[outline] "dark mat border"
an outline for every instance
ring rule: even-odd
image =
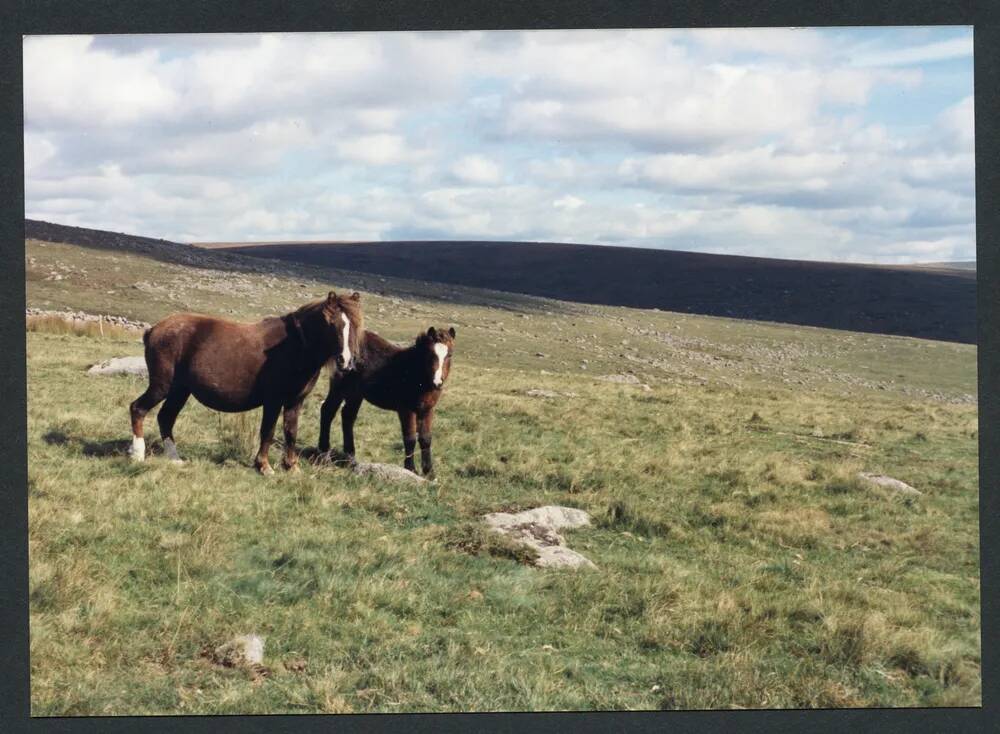
[[[997,603],[1000,508],[996,490],[1000,455],[1000,401],[998,397],[1000,273],[998,196],[1000,55],[1000,3],[928,0],[843,0],[835,5],[788,0],[676,2],[569,0],[491,2],[487,0],[352,0],[348,2],[249,0],[235,4],[221,0],[23,0],[4,0],[0,30],[0,207],[0,242],[6,266],[0,270],[0,388],[7,419],[2,445],[8,455],[0,481],[0,643],[0,731],[156,732],[165,731],[386,731],[405,728],[415,731],[546,731],[572,728],[578,732],[655,730],[732,732],[787,731],[839,732],[844,730],[881,732],[988,731],[1000,712],[998,689],[1000,634]],[[28,674],[26,384],[24,326],[22,71],[22,34],[447,29],[918,25],[975,25],[975,70],[979,373],[983,709],[887,709],[799,711],[453,714],[231,717],[108,717],[29,719]]]

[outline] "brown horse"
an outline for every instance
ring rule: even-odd
[[[225,412],[243,412],[263,406],[259,447],[254,466],[263,474],[273,473],[267,458],[278,414],[283,409],[285,448],[282,465],[289,470],[296,469],[298,457],[295,447],[299,410],[326,363],[334,358],[338,370],[353,370],[363,327],[359,293],[344,298],[331,291],[326,299],[307,304],[291,313],[250,324],[186,313],[170,315],[150,328],[143,336],[149,379],[148,389],[129,406],[133,434],[131,456],[136,462],[145,459],[143,419],[152,408],[165,399],[157,417],[166,456],[180,462],[172,432],[176,418],[190,395],[209,408]]]
[[[342,417],[344,451],[353,463],[355,451],[353,426],[363,399],[382,409],[397,411],[399,417],[405,450],[404,467],[415,472],[414,453],[419,433],[422,469],[425,476],[433,471],[431,451],[433,412],[449,373],[455,335],[454,327],[444,331],[430,327],[427,332],[419,335],[412,347],[402,348],[369,331],[364,332],[355,371],[337,371],[331,376],[329,393],[321,408],[319,451],[329,451],[330,425],[341,404],[345,402]]]

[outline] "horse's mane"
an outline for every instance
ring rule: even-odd
[[[361,352],[364,329],[364,320],[360,300],[337,294],[336,299],[337,307],[343,311],[351,323],[350,340],[350,348],[352,353],[358,356]],[[301,320],[321,314],[327,303],[327,297],[303,305],[285,316],[286,318]]]

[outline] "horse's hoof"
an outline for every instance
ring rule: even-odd
[[[272,475],[275,473],[272,467],[268,465],[263,465],[256,468],[261,475],[268,476]]]
[[[176,445],[171,438],[166,438],[163,442],[164,456],[174,464],[184,463],[178,453]]]
[[[143,438],[133,436],[132,443],[128,453],[130,458],[134,462],[143,462],[145,458],[145,443]]]
[[[170,460],[169,458],[170,463],[180,466],[186,464],[186,461],[180,458],[171,458]]]
[[[301,473],[301,469],[297,463],[290,466],[284,466],[285,471],[289,473],[296,474]]]

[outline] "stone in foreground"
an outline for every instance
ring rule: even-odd
[[[894,490],[901,494],[909,496],[918,496],[922,494],[919,490],[897,479],[885,475],[861,472],[857,475],[861,479],[872,484]]]
[[[501,512],[488,514],[483,517],[492,528],[497,529],[515,526],[527,523],[532,523],[557,529],[582,527],[590,524],[590,516],[585,511],[575,508],[560,506],[543,506],[514,514]]]
[[[116,357],[94,365],[88,369],[88,374],[95,375],[106,375],[127,374],[139,376],[146,376],[148,373],[145,358],[141,356],[134,357]]]
[[[544,506],[517,513],[491,513],[484,516],[484,520],[492,531],[502,534],[535,550],[539,554],[534,563],[537,567],[558,568],[597,568],[589,559],[565,546],[565,541],[557,530],[568,528],[579,528],[590,524],[590,516],[580,509],[558,506]]]
[[[246,665],[260,665],[263,661],[264,639],[256,635],[240,635],[216,648],[213,653],[213,657],[216,663],[229,667],[236,667]]]
[[[405,468],[389,464],[375,463],[358,463],[353,466],[354,473],[360,476],[369,476],[380,480],[396,482],[425,483],[428,480]]]

